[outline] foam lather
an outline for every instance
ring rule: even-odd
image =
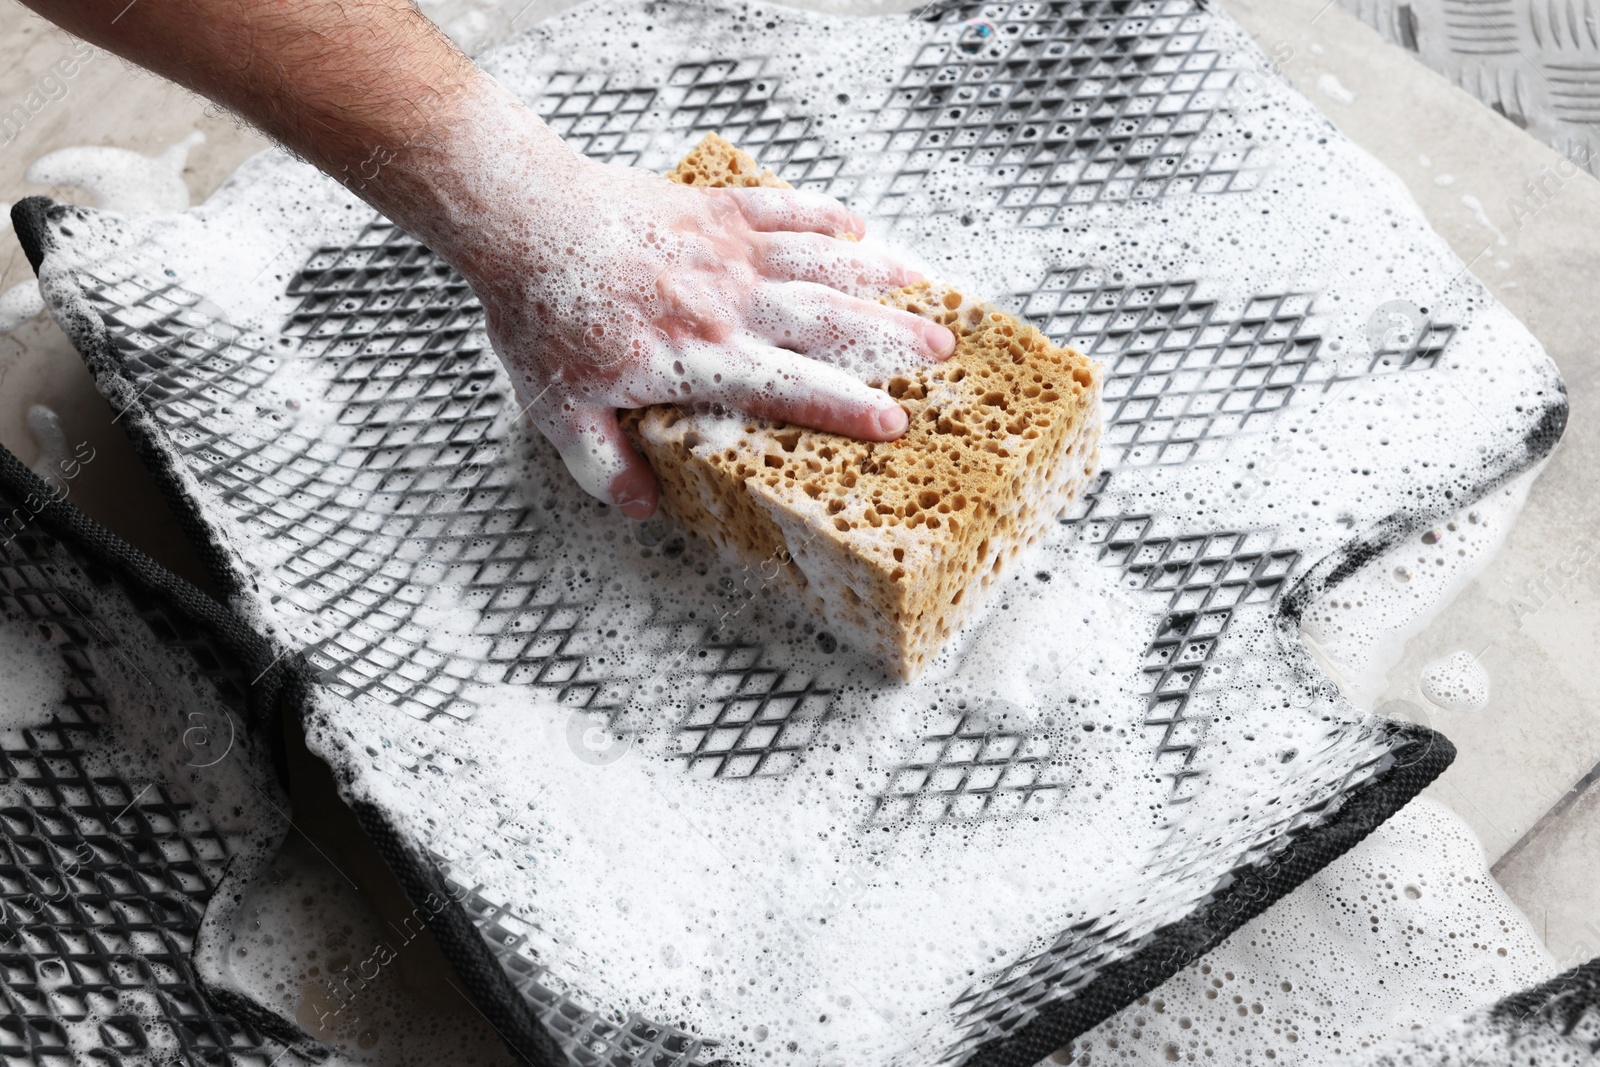
[[[904,678],[916,678],[933,654],[978,610],[995,580],[1052,518],[1081,494],[1098,469],[1100,371],[1092,361],[1069,347],[1057,346],[1030,324],[946,286],[925,282],[885,294],[882,302],[940,322],[956,333],[957,347],[949,360],[871,384],[885,388],[909,414],[909,431],[895,442],[868,442],[773,421],[691,413],[677,406],[660,406],[630,415],[623,423],[660,478],[664,512],[771,581],[800,593],[839,636]],[[789,186],[722,138],[709,133],[668,176],[682,184],[715,187]]]
[[[479,58],[485,68],[590,157],[664,173],[709,131],[720,130],[797,188],[829,193],[946,278],[1104,364],[1103,473],[998,586],[987,610],[907,685],[795,618],[794,601],[658,522],[634,523],[582,493],[551,446],[528,428],[469,285],[430,251],[308,165],[274,152],[253,159],[201,207],[141,218],[29,198],[13,208],[14,228],[46,298],[244,623],[296,677],[283,701],[494,1028],[534,1067],[1030,1067],[1164,982],[1367,835],[1449,764],[1450,744],[1422,726],[1374,717],[1346,701],[1300,640],[1300,624],[1337,596],[1351,633],[1382,630],[1349,583],[1542,463],[1564,428],[1567,402],[1556,367],[1423,220],[1394,177],[1339,137],[1220,9],[1188,0],[1149,10],[1114,0],[931,7],[911,16],[849,19],[759,4],[587,2]]]

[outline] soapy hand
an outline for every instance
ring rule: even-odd
[[[523,102],[469,60],[407,0],[214,0],[206,5],[122,4],[113,19],[96,3],[24,0],[78,36],[149,67],[233,110],[330,174],[444,258],[468,280],[486,308],[489,334],[533,423],[553,443],[581,487],[636,518],[648,517],[658,502],[655,476],[619,430],[617,409],[665,403],[720,406],[868,439],[889,440],[905,431],[905,415],[890,398],[861,379],[953,352],[954,337],[942,327],[870,299],[918,278],[887,255],[836,236],[862,236],[862,222],[826,196],[776,189],[710,190],[677,185],[662,177],[587,161],[566,144]]]
[[[731,409],[870,440],[892,440],[906,430],[906,414],[885,392],[866,386],[860,375],[950,356],[956,340],[946,328],[872,299],[921,278],[885,252],[834,235],[864,236],[864,223],[835,200],[819,194],[775,188],[712,189],[683,186],[644,171],[574,159],[524,206],[520,227],[504,229],[493,253],[479,252],[468,276],[486,309],[489,335],[534,426],[552,442],[582,488],[637,519],[651,516],[657,505],[656,479],[619,428],[617,410],[666,403]]]

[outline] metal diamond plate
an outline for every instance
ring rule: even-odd
[[[1343,7],[1403,47],[1567,158],[1566,167],[1586,169],[1600,177],[1600,140],[1596,140],[1594,123],[1600,120],[1600,11],[1591,0],[1350,0],[1338,0]],[[1506,205],[1515,222],[1519,205],[1526,213],[1539,209],[1558,186],[1577,173],[1573,168],[1558,178],[1543,171],[1528,185],[1527,196]]]

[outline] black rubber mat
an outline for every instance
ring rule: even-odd
[[[1442,1021],[1405,1040],[1388,1043],[1355,1061],[1364,1067],[1508,1067],[1592,1064],[1600,1059],[1600,958],[1564,973],[1540,985],[1507,997],[1498,1003],[1455,1020]]]
[[[282,672],[269,669],[267,647],[213,604],[58,500],[67,479],[46,485],[0,449],[0,609],[13,626],[4,632],[6,662],[61,679],[59,697],[43,706],[26,706],[14,674],[0,703],[0,1060],[21,1064],[269,1064],[285,1056],[287,1039],[315,1052],[296,1030],[230,989],[221,960],[229,907],[287,830],[287,803],[272,742]]]
[[[13,215],[51,302],[241,613],[310,683],[297,713],[413,899],[450,899],[429,920],[499,1031],[534,1063],[822,1063],[839,1054],[838,1019],[871,999],[815,931],[910,907],[929,886],[981,885],[986,871],[1106,865],[1106,884],[1041,898],[1024,942],[947,965],[925,1010],[876,1034],[873,1061],[1030,1065],[1176,971],[1350,846],[1422,788],[1452,758],[1449,743],[1423,729],[1370,719],[1341,699],[1292,634],[1305,605],[1403,536],[1465,505],[1546,455],[1565,424],[1565,391],[1538,346],[1483,293],[1383,176],[1272,76],[1237,27],[1195,3],[1093,0],[938,8],[915,18],[848,20],[759,7],[589,4],[484,57],[487,67],[593,156],[663,170],[706,129],[729,135],[796,184],[842,195],[880,231],[989,283],[1014,309],[1107,365],[1105,475],[1007,589],[1003,610],[1098,589],[1138,631],[1104,668],[1127,682],[1112,708],[1082,687],[1095,663],[1063,663],[1028,693],[940,690],[968,666],[920,689],[896,689],[783,605],[749,595],[682,530],[626,523],[576,492],[547,448],[522,428],[471,291],[438,257],[306,169],[279,157],[258,157],[200,211],[152,224],[29,199]],[[613,964],[583,955],[585,901],[551,909],[565,871],[659,855],[662,883],[694,869],[708,902],[747,898],[712,926],[741,932],[765,912],[802,981],[797,1011],[755,1021],[718,1005],[723,971],[696,957],[669,1005],[649,975],[678,967],[677,931],[636,924],[641,964]],[[653,782],[605,840],[571,810],[555,825],[523,814],[550,800],[535,768],[497,764],[503,706],[520,693],[561,758],[594,769],[594,790]],[[828,846],[751,821],[780,795],[837,814]],[[1375,464],[1372,450],[1390,426],[1397,441],[1431,440],[1436,458]],[[942,844],[912,882],[885,883],[874,864],[909,860],[930,839]],[[736,859],[699,868],[669,848],[712,841]],[[1155,827],[1161,839],[1122,871],[1117,840]],[[872,951],[914,954],[929,936],[884,930]],[[1083,771],[1091,744],[1120,746],[1102,783]],[[593,884],[596,900],[642,892],[620,876]],[[959,893],[940,902],[943,920],[985,903]],[[1250,257],[1230,251],[1267,228],[1271,247]],[[1387,406],[1380,418],[1349,421],[1354,403]],[[1500,394],[1480,389],[1489,366],[1509,376]],[[1357,206],[1319,216],[1336,195]]]

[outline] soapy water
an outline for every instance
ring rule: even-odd
[[[45,310],[44,300],[36,280],[30,280],[11,287],[0,293],[0,333],[7,333],[33,318]]]
[[[59,657],[41,654],[39,639],[22,620],[0,611],[0,676],[6,680],[3,710],[3,729],[18,730],[49,722],[68,695],[70,680]]]
[[[697,641],[685,613],[717,612],[726,570],[690,544],[675,561],[633,549],[550,469],[550,454],[499,417],[495,440],[514,456],[519,498],[539,502],[537,594],[581,605],[595,680],[630,678],[635,694],[606,718],[633,741],[617,760],[586,762],[569,742],[573,715],[556,690],[473,679],[469,730],[444,714],[417,721],[375,702],[321,701],[312,742],[356,774],[351,793],[404,816],[460,883],[495,887],[531,958],[555,964],[587,993],[733,1041],[741,1055],[881,1061],[922,1057],[955,1037],[938,1022],[931,1037],[908,1021],[942,1008],[960,989],[915,988],[904,976],[997,970],[1040,950],[1039,935],[1110,910],[1153,861],[1240,830],[1236,815],[1271,800],[1289,813],[1327,798],[1322,772],[1379,750],[1331,727],[1331,693],[1308,675],[1289,681],[1275,665],[1289,655],[1264,599],[1227,614],[1227,656],[1195,662],[1185,721],[1170,725],[1205,760],[1200,774],[1179,778],[1184,819],[1175,821],[1168,781],[1150,773],[1145,656],[1169,599],[1145,593],[1140,571],[1099,566],[1100,550],[1158,554],[1197,530],[1281,531],[1300,559],[1318,560],[1418,490],[1407,460],[1429,471],[1424,510],[1437,515],[1446,492],[1466,492],[1492,463],[1475,450],[1546,384],[1527,336],[1454,271],[1438,240],[1373,196],[1310,224],[1352,247],[1339,292],[1306,318],[1306,332],[1356,350],[1374,312],[1403,291],[1440,321],[1471,326],[1437,365],[1381,379],[1338,382],[1313,363],[1287,416],[1237,416],[1243,433],[1213,439],[1228,466],[1135,464],[1146,444],[1124,441],[1098,514],[1146,517],[1137,535],[1090,517],[1028,558],[989,613],[915,688],[885,691],[768,597],[741,617],[740,640],[764,644],[811,693],[790,721],[730,725],[694,681],[650,675],[651,665]],[[948,165],[894,222],[883,227],[940,253],[939,273],[984,294],[1029,293],[1041,265],[1095,248],[1106,277],[1136,283],[1197,276],[1221,344],[1264,292],[1321,291],[1326,267],[1317,249],[1243,242],[1234,205],[1177,196],[1126,215],[1078,215],[1070,232],[994,229],[976,246],[949,204],[997,205],[981,174]],[[279,160],[259,160],[204,210],[163,237],[156,271],[199,283],[242,326],[275,333],[293,302],[252,285],[274,240],[289,236],[305,203],[338,205],[341,196]],[[231,544],[278,601],[240,601],[287,644],[306,631],[318,605],[282,576],[308,549],[245,522],[229,528]],[[1314,136],[1266,112],[1245,120],[1272,157],[1267,197],[1307,185],[1319,196],[1329,171],[1382,187],[1383,177],[1317,144]],[[357,433],[315,389],[334,367],[286,358],[261,393],[325,446],[349,445]],[[658,755],[679,740],[763,731],[797,739],[716,760],[697,748],[688,767],[773,759],[787,775],[728,783],[694,781]],[[434,656],[450,658],[481,644],[478,611],[432,562],[414,623]],[[632,78],[661,81],[694,46],[609,11],[598,47],[627,57],[629,40],[642,41]],[[924,823],[917,815],[984,800],[938,779],[994,771],[1029,783],[999,797],[1018,806],[1009,817]],[[917,48],[898,24],[893,44],[844,26],[835,69],[895,74]],[[525,98],[540,99],[560,48],[541,35],[492,58],[494,70]],[[1219,873],[1202,862],[1163,886],[1158,921],[1183,916]],[[782,1029],[825,1014],[835,1030],[826,1049],[775,1049]],[[262,431],[245,405],[206,418],[236,442]],[[1489,428],[1461,419],[1444,380],[1466,387]],[[659,170],[687,146],[688,137],[656,142],[644,164]],[[941,761],[959,747],[1007,749],[996,761]],[[67,270],[52,256],[53,301],[71,307]],[[1248,495],[1231,491],[1234,471],[1271,467]],[[594,885],[648,886],[620,901],[595,899]],[[881,845],[851,829],[887,811]],[[261,226],[229,224],[246,200]],[[1093,851],[1064,871],[1049,858],[1084,853]],[[1359,456],[1399,456],[1366,470]],[[1261,705],[1282,709],[1262,731]],[[365,217],[351,209],[345,244]],[[1054,330],[1062,300],[1039,320]],[[215,492],[195,473],[191,493]]]
[[[204,135],[196,130],[155,157],[116,147],[78,146],[56,150],[36,160],[25,172],[29,182],[57,187],[75,187],[89,193],[94,203],[101,208],[132,214],[181,211],[190,206],[190,195],[182,174],[191,150],[204,142]],[[17,284],[0,294],[0,333],[11,332],[46,309],[36,279]],[[10,204],[0,204],[8,228]]]
[[[69,457],[69,451],[65,433],[56,412],[45,404],[34,404],[29,407],[25,417],[25,421],[38,449],[38,456],[32,468],[33,472],[47,481],[60,477],[62,467]]]
[[[256,1002],[291,1020],[335,1053],[335,1060],[392,1067],[432,1067],[443,1064],[469,1064],[479,1067],[515,1063],[498,1034],[483,1023],[467,996],[434,970],[441,963],[425,927],[430,911],[421,905],[392,925],[375,914],[346,875],[329,864],[319,845],[292,833],[272,863],[249,888],[227,938],[226,962],[229,981]]]
[[[1490,698],[1490,678],[1478,656],[1462,649],[1434,660],[1424,666],[1419,679],[1423,694],[1432,702],[1448,710],[1462,712],[1480,711],[1487,706]]]
[[[7,333],[44,310],[44,302],[36,280],[31,279],[6,289],[0,296],[0,333]],[[10,229],[10,203],[0,201],[0,233]]]
[[[1424,630],[1440,608],[1453,600],[1502,546],[1541,468],[1537,466],[1438,523],[1414,531],[1309,607],[1301,619],[1302,634],[1324,669],[1357,706],[1373,708],[1386,689],[1388,672],[1401,660],[1407,641]]]
[[[1317,80],[1317,89],[1325,96],[1339,103],[1347,105],[1355,103],[1356,95],[1343,85],[1335,74],[1331,73],[1322,73]]]
[[[126,149],[101,146],[68,147],[53,151],[35,161],[26,171],[27,181],[41,185],[80,188],[89,194],[98,208],[130,214],[177,212],[190,206],[190,193],[182,175],[191,149],[205,142],[204,134],[196,130],[154,157]]]
[[[1352,1061],[1364,1050],[1494,1002],[1505,994],[1550,978],[1558,969],[1527,921],[1492,879],[1480,845],[1462,820],[1437,802],[1418,798],[1357,846],[1194,964],[1052,1057],[1054,1063],[1152,1065],[1174,1062],[1319,1066]]]

